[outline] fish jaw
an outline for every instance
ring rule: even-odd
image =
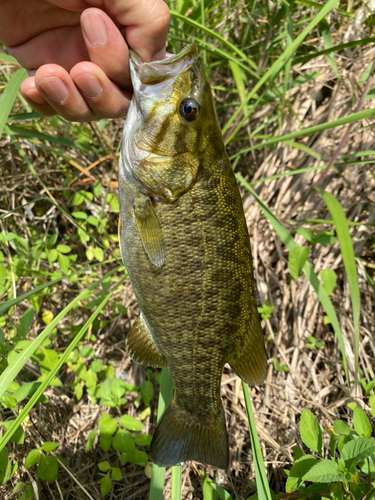
[[[196,45],[189,45],[179,54],[160,61],[142,63],[138,56],[131,52],[130,70],[134,93],[129,107],[127,119],[124,127],[121,160],[123,166],[134,178],[144,193],[168,203],[172,203],[193,186],[197,179],[200,167],[205,150],[204,137],[212,121],[221,141],[221,134],[219,129],[208,82],[198,58]],[[187,99],[193,99],[205,109],[203,116],[190,123],[181,117],[180,108],[181,102]]]

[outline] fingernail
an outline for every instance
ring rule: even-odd
[[[68,98],[69,92],[63,81],[57,77],[47,77],[38,84],[51,100],[56,101],[61,104]]]
[[[32,89],[25,93],[25,96],[32,101],[39,105],[46,104],[46,100],[45,99],[37,90],[38,89]]]
[[[94,11],[86,11],[82,16],[82,28],[84,33],[90,44],[94,46],[98,45],[102,45],[106,43],[107,39],[107,31],[106,26],[102,19],[100,15]]]
[[[89,98],[94,99],[100,96],[103,91],[103,89],[98,79],[94,76],[90,74],[83,74],[74,78],[74,82],[80,90],[82,94]]]

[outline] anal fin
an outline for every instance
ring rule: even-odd
[[[161,267],[163,265],[165,253],[165,244],[161,227],[150,198],[140,194],[136,199],[134,205],[134,212],[135,218],[140,235],[143,246],[152,263],[157,267]]]
[[[243,338],[238,340],[238,347],[231,357],[227,361],[232,369],[242,380],[250,385],[258,385],[263,383],[266,375],[267,365],[267,361],[264,344],[264,338],[257,310],[254,305],[252,315],[246,333]]]
[[[157,368],[166,366],[166,362],[164,357],[157,348],[152,339],[148,326],[141,313],[132,326],[131,330],[126,338],[125,343],[127,352],[131,359],[139,364],[145,365]]]

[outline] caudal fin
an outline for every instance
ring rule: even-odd
[[[189,412],[179,407],[173,400],[163,417],[155,432],[151,446],[150,456],[154,463],[161,467],[175,466],[190,459],[224,469],[228,468],[229,456],[229,449],[223,408],[219,415],[209,416],[204,416]]]

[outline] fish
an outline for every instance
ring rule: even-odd
[[[225,418],[220,392],[222,371],[226,362],[243,381],[253,385],[261,384],[265,378],[266,364],[264,338],[256,305],[252,259],[248,232],[238,186],[226,151],[209,84],[195,44],[187,46],[178,54],[159,61],[144,62],[132,51],[130,58],[130,72],[134,91],[124,126],[119,165],[119,194],[120,216],[119,234],[120,252],[141,311],[125,340],[127,353],[137,363],[157,368],[168,367],[174,384],[174,396],[156,429],[151,443],[150,459],[160,467],[173,466],[192,460],[224,469],[229,466],[229,449]]]

